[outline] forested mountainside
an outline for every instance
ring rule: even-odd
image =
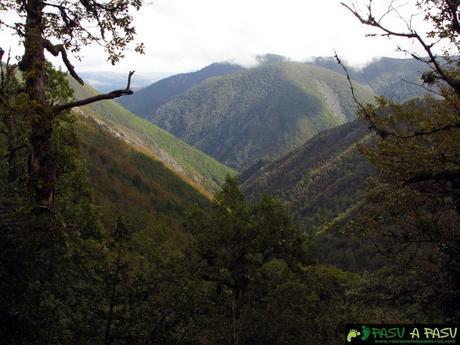
[[[170,169],[204,193],[211,193],[217,190],[227,175],[232,175],[236,172],[173,136],[150,122],[140,118],[127,110],[114,101],[109,100],[92,104],[81,108],[84,114],[91,117],[115,136],[120,138],[134,147],[157,159]],[[95,90],[88,86],[83,87],[71,80],[71,84],[75,92],[75,98],[79,99],[96,94]]]
[[[353,207],[360,199],[360,193],[365,186],[366,178],[371,175],[373,170],[371,164],[357,151],[357,144],[366,145],[366,139],[370,134],[368,128],[359,119],[335,128],[323,131],[298,148],[276,160],[258,164],[244,172],[240,176],[243,188],[250,197],[256,199],[264,194],[274,196],[287,202],[296,219],[311,231],[320,230],[322,225],[332,221]]]
[[[358,237],[351,233],[344,233],[333,224],[349,217],[354,209],[363,202],[363,195],[367,178],[375,173],[371,163],[358,150],[358,145],[367,146],[371,133],[365,124],[359,119],[337,127],[323,131],[308,141],[302,146],[274,161],[262,161],[240,174],[243,189],[250,199],[256,200],[265,194],[275,197],[286,203],[298,224],[308,233],[315,237],[318,244],[318,252],[322,261],[351,271],[364,271],[379,269],[383,263],[383,259],[375,250],[374,246],[367,239]]]
[[[90,183],[94,189],[96,203],[100,209],[103,221],[109,227],[113,227],[118,217],[122,216],[127,224],[135,231],[150,227],[156,227],[163,226],[165,231],[172,236],[180,235],[181,217],[185,210],[195,205],[204,206],[210,202],[207,198],[184,179],[181,175],[167,167],[148,151],[130,144],[91,116],[78,116],[76,130],[79,140],[82,157],[86,160]]]
[[[219,77],[208,79],[161,106],[151,118],[154,123],[227,165],[240,170],[247,168],[262,158],[276,158],[302,144],[321,130],[333,127],[355,118],[355,104],[352,99],[348,83],[344,76],[324,68],[300,63],[286,62],[266,64]],[[374,95],[369,88],[356,85],[356,93],[362,101],[371,101]]]
[[[402,59],[383,57],[368,64],[364,67],[360,69],[347,66],[347,69],[349,74],[353,79],[370,86],[376,94],[386,97],[396,102],[402,102],[411,98],[423,96],[427,93],[426,89],[422,87],[421,75],[428,69],[427,65],[413,58],[407,59]],[[328,68],[342,74],[345,74],[342,66],[340,66],[334,58],[318,57],[313,60],[313,64]]]
[[[192,87],[204,80],[215,76],[219,76],[234,72],[243,69],[241,66],[228,63],[214,63],[196,72],[186,73],[176,75],[163,79],[148,86],[140,90],[129,97],[120,98],[119,102],[124,106],[141,117],[150,118],[154,115],[159,107],[173,98],[182,94]]]

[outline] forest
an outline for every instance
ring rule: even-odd
[[[135,40],[134,13],[142,10],[143,0],[5,0],[0,3],[0,29],[13,31],[20,39],[24,54],[16,58],[0,46],[0,345],[148,345],[159,344],[208,345],[307,345],[344,344],[346,324],[460,324],[460,2],[453,0],[417,0],[416,5],[431,30],[424,34],[408,20],[402,32],[388,26],[380,19],[395,12],[392,1],[383,14],[375,13],[372,0],[363,10],[348,2],[341,5],[372,34],[414,41],[424,53],[406,52],[427,70],[418,77],[425,94],[396,100],[372,93],[354,81],[360,78],[336,56],[337,73],[280,61],[248,72],[227,65],[221,76],[216,72],[188,93],[173,99],[173,92],[186,92],[169,80],[160,96],[170,102],[155,106],[148,114],[168,128],[184,142],[130,113],[112,100],[124,97],[122,103],[130,103],[132,71],[128,74],[126,88],[98,94],[85,85],[70,60],[86,46],[96,43],[104,48],[110,63],[117,63],[130,46],[141,54],[145,47]],[[283,112],[296,119],[312,112],[307,127],[286,128],[279,142],[249,140],[242,128],[254,127],[258,136],[275,134],[235,116],[247,110],[253,115]],[[321,102],[315,111],[305,99],[325,102],[318,87],[308,83],[312,74],[324,81],[321,87],[343,96],[346,116],[339,119]],[[50,55],[60,58],[65,68],[57,68],[46,58]],[[220,121],[216,132],[203,140],[213,121]],[[214,109],[201,101],[211,92]],[[6,12],[17,14],[18,22],[8,22]],[[273,153],[268,164],[262,160]]]

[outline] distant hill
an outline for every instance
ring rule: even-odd
[[[154,123],[227,165],[239,170],[244,170],[263,157],[276,158],[303,144],[307,140],[322,130],[337,126],[355,118],[356,105],[352,99],[348,82],[344,76],[325,68],[293,62],[275,62],[221,76],[208,79],[191,88],[186,92],[172,99],[155,110],[149,119]],[[357,96],[365,101],[372,101],[373,93],[369,88],[356,85]]]
[[[212,158],[178,139],[169,133],[159,128],[150,122],[142,119],[127,110],[114,101],[101,101],[81,108],[76,111],[84,117],[90,118],[112,135],[120,139],[133,148],[159,161],[172,171],[204,194],[209,195],[218,189],[228,173],[232,176],[235,172]],[[80,99],[97,94],[95,90],[88,86],[81,86],[72,79],[71,84],[75,91],[75,98]]]
[[[412,98],[422,96],[426,94],[426,90],[421,87],[413,84],[422,84],[421,77],[423,72],[427,70],[427,65],[415,59],[400,59],[384,57],[370,63],[361,69],[356,69],[347,67],[349,73],[352,78],[371,87],[377,95],[384,96],[397,102],[402,102]],[[313,60],[313,64],[327,68],[345,75],[343,68],[338,64],[334,58],[328,58],[320,57]]]
[[[148,86],[129,97],[120,98],[119,102],[124,106],[141,117],[148,118],[152,117],[160,106],[177,96],[182,94],[192,87],[209,78],[223,75],[244,69],[237,65],[226,63],[214,63],[196,72],[186,73],[176,75],[163,79]]]
[[[330,222],[353,207],[360,200],[360,194],[364,187],[366,178],[372,174],[373,170],[370,164],[362,155],[358,153],[356,145],[365,142],[370,133],[367,127],[360,120],[356,120],[335,128],[324,131],[307,141],[304,145],[274,161],[259,164],[242,173],[240,177],[245,192],[253,199],[265,194],[271,195],[286,201],[298,221],[311,230],[317,230],[320,225]]]

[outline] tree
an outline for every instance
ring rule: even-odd
[[[83,164],[77,157],[78,147],[72,125],[73,119],[72,114],[62,114],[55,123],[52,143],[55,151],[59,194],[56,200],[55,211],[52,215],[45,217],[30,211],[32,206],[23,187],[25,183],[22,172],[15,174],[16,180],[12,181],[6,169],[1,169],[0,180],[0,241],[1,245],[0,266],[1,287],[0,300],[0,317],[2,321],[0,332],[4,343],[27,344],[72,344],[87,323],[93,306],[97,304],[98,279],[94,277],[94,266],[101,265],[100,255],[104,248],[103,231],[100,225],[98,213],[91,201],[91,190],[86,179],[86,171]],[[29,128],[21,113],[14,112],[29,102],[23,103],[25,97],[12,97],[10,105],[14,108],[8,109],[0,108],[1,115],[7,118],[13,115],[17,143],[28,142],[22,136]],[[62,73],[50,70],[46,93],[53,94],[56,99],[71,91],[66,84],[66,77]],[[17,150],[17,166],[24,166],[27,159],[24,150]],[[5,152],[4,140],[0,140],[0,151]],[[2,168],[10,163],[3,159],[0,163]],[[17,81],[20,88],[22,82]]]
[[[355,4],[351,5],[342,2],[341,4],[346,8],[364,25],[377,29],[377,33],[366,34],[371,37],[380,36],[394,38],[399,37],[415,41],[427,55],[422,57],[414,51],[408,51],[399,47],[398,49],[408,54],[417,60],[426,64],[429,70],[422,75],[422,79],[426,84],[431,85],[440,81],[452,89],[460,97],[460,76],[458,72],[458,64],[459,60],[458,53],[460,46],[459,37],[460,33],[459,14],[460,3],[455,0],[417,0],[412,2],[421,13],[405,17],[400,13],[401,7],[408,5],[394,0],[390,1],[386,9],[377,13],[373,1],[369,0],[365,10],[360,10]],[[418,16],[423,16],[424,20],[431,23],[431,29],[426,33],[414,27],[414,18]],[[405,29],[387,23],[386,19],[391,16],[402,23]],[[437,50],[441,52],[441,56],[437,55]]]
[[[185,226],[193,236],[188,262],[195,281],[194,286],[201,288],[194,296],[199,307],[191,320],[202,331],[197,335],[189,334],[190,343],[237,344],[320,344],[329,343],[338,336],[333,331],[345,316],[344,301],[346,287],[349,282],[348,275],[335,269],[314,264],[313,244],[306,235],[295,226],[286,208],[278,201],[266,197],[255,203],[246,201],[234,179],[227,179],[222,191],[216,195],[210,210],[196,210],[189,215]],[[199,338],[194,342],[194,336]]]
[[[458,321],[460,278],[460,266],[458,260],[460,249],[460,176],[460,103],[459,16],[460,2],[450,0],[421,0],[414,2],[426,21],[432,24],[428,33],[414,27],[413,17],[406,18],[400,13],[398,4],[393,0],[383,12],[376,12],[374,3],[370,0],[365,10],[361,10],[355,5],[343,4],[359,21],[378,31],[368,35],[404,38],[415,41],[425,51],[426,56],[400,49],[426,64],[428,71],[421,75],[422,86],[432,92],[425,97],[399,104],[378,97],[376,104],[359,104],[359,114],[376,133],[372,144],[360,149],[376,167],[377,175],[369,181],[365,205],[356,211],[357,215],[350,223],[353,228],[375,239],[378,249],[390,260],[382,275],[377,274],[376,284],[384,285],[382,281],[393,281],[394,290],[380,293],[397,305],[411,305],[405,309],[426,316]],[[392,15],[400,19],[405,26],[404,30],[392,27],[385,20]],[[412,279],[404,279],[405,274]]]
[[[111,62],[115,63],[122,57],[124,48],[134,40],[135,30],[132,23],[131,9],[139,10],[142,5],[142,0],[101,1],[95,0],[25,0],[19,1],[7,0],[0,3],[0,12],[11,11],[17,14],[19,21],[13,22],[0,21],[0,28],[8,28],[18,35],[24,47],[24,53],[18,65],[23,75],[26,84],[20,92],[27,95],[30,111],[28,115],[31,125],[29,140],[31,151],[29,159],[28,172],[29,188],[34,198],[37,210],[46,211],[52,209],[54,205],[56,182],[56,169],[52,142],[53,124],[63,111],[104,99],[111,99],[131,94],[130,83],[133,72],[129,73],[126,89],[113,91],[109,93],[74,102],[54,103],[47,97],[45,89],[49,77],[47,73],[45,51],[55,56],[60,56],[70,75],[83,85],[83,80],[79,77],[70,61],[68,52],[77,54],[83,46],[95,43],[104,47]],[[136,45],[136,51],[143,52],[143,44]]]

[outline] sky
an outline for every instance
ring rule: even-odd
[[[362,66],[376,58],[383,56],[405,57],[395,51],[397,42],[386,38],[369,38],[364,35],[370,31],[362,26],[353,15],[340,5],[340,0],[169,0],[151,0],[135,16],[135,24],[138,35],[137,39],[146,45],[146,55],[140,55],[131,50],[126,51],[126,58],[113,67],[105,59],[103,50],[94,46],[84,49],[81,61],[72,60],[79,71],[108,71],[124,73],[132,69],[145,74],[170,74],[197,70],[211,63],[227,61],[249,66],[255,64],[255,56],[270,53],[286,56],[296,61],[304,61],[313,56],[332,56],[335,49],[343,59],[353,66]],[[0,46],[16,45],[8,33],[0,31]],[[400,25],[396,18],[388,18],[390,25]],[[402,8],[409,13],[414,13],[412,8]],[[388,0],[379,0],[383,4]]]

